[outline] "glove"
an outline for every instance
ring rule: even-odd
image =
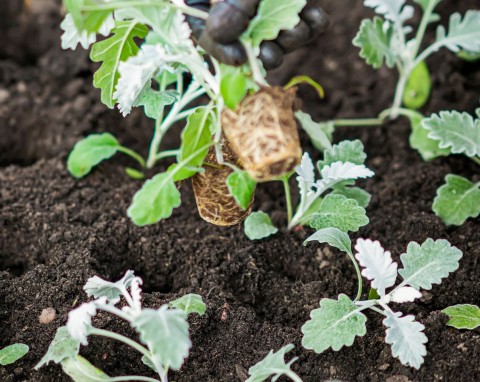
[[[260,0],[213,0],[211,5],[211,0],[186,0],[185,3],[190,6],[209,13],[207,21],[191,16],[186,16],[194,37],[198,44],[204,48],[206,52],[219,61],[229,65],[238,66],[245,64],[248,60],[245,50],[239,40],[240,35],[248,28],[249,23],[256,13]],[[320,35],[327,28],[329,21],[328,16],[319,4],[319,0],[308,0],[307,4],[300,14],[301,20],[293,29],[281,32],[275,41],[263,41],[260,47],[260,58],[267,70],[275,69],[283,63],[284,55],[292,52],[305,45]]]

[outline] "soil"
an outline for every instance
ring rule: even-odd
[[[0,347],[21,341],[31,346],[28,355],[14,364],[0,369],[0,381],[68,382],[58,365],[31,370],[44,354],[58,327],[66,323],[67,313],[87,299],[81,288],[93,274],[115,281],[131,268],[144,279],[144,304],[153,308],[191,291],[202,295],[209,307],[205,316],[191,318],[193,350],[181,372],[171,374],[176,382],[208,381],[229,382],[245,380],[245,371],[272,350],[293,342],[296,347],[290,354],[299,358],[292,368],[307,382],[315,382],[335,379],[345,381],[476,381],[480,372],[480,336],[478,331],[461,331],[447,327],[442,308],[459,303],[480,304],[479,262],[480,252],[480,219],[471,219],[460,227],[447,227],[431,211],[432,201],[446,174],[453,172],[480,181],[478,167],[460,155],[425,163],[408,145],[409,123],[401,118],[380,128],[342,128],[336,133],[335,140],[358,138],[364,142],[375,177],[362,184],[374,196],[367,212],[372,222],[355,235],[380,240],[396,260],[410,241],[423,242],[427,237],[448,239],[465,253],[459,270],[440,285],[424,293],[419,303],[402,305],[401,311],[415,315],[426,327],[428,354],[420,371],[402,366],[385,343],[381,319],[375,312],[368,313],[368,334],[355,340],[354,346],[318,354],[302,349],[300,328],[323,297],[335,298],[339,293],[354,294],[357,281],[351,264],[345,256],[327,246],[301,244],[312,231],[304,229],[282,232],[264,241],[248,242],[240,226],[222,229],[208,224],[198,217],[190,184],[182,184],[182,205],[169,220],[146,228],[136,228],[125,215],[133,194],[142,184],[126,177],[122,166],[135,164],[120,156],[105,163],[83,180],[74,180],[66,171],[65,160],[75,141],[92,132],[111,131],[125,145],[146,153],[153,124],[138,112],[126,118],[100,104],[98,91],[91,86],[93,66],[85,52],[63,52],[59,47],[60,7],[54,1],[36,0],[49,6],[34,7],[5,32],[0,54]],[[361,60],[351,43],[361,19],[372,14],[357,0],[323,0],[332,18],[331,30],[312,45],[290,57],[284,67],[271,74],[273,83],[282,83],[295,74],[308,74],[324,85],[328,96],[320,101],[311,89],[301,89],[304,108],[318,120],[343,117],[371,117],[389,106],[396,75],[388,70],[373,71]],[[423,111],[427,114],[444,109],[472,111],[478,106],[480,64],[463,62],[444,50],[428,62],[434,74],[434,94]],[[112,341],[95,338],[80,353],[111,375],[138,374],[154,377],[134,352]],[[270,212],[277,224],[285,226],[285,206],[281,184],[270,183],[259,186],[254,208]],[[134,337],[129,326],[102,314],[95,321],[96,325]],[[480,8],[477,0],[442,2],[443,21],[449,12]],[[46,325],[38,320],[44,308],[55,308],[56,318]],[[179,142],[177,129],[165,146],[174,147]],[[301,137],[306,150],[318,157],[305,136]]]

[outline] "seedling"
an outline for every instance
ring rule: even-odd
[[[365,336],[367,316],[362,311],[370,309],[384,316],[383,324],[386,328],[386,343],[392,345],[392,355],[400,359],[402,364],[419,369],[424,361],[427,338],[423,332],[425,327],[415,320],[414,316],[393,311],[388,304],[412,302],[421,297],[420,289],[430,290],[433,284],[440,284],[443,278],[458,269],[462,252],[445,240],[436,240],[428,239],[421,245],[415,242],[408,243],[407,251],[399,257],[403,268],[398,269],[398,264],[392,260],[390,252],[384,250],[379,242],[368,239],[358,239],[355,246],[355,255],[352,250],[349,236],[334,227],[316,231],[306,242],[315,241],[329,244],[346,253],[355,264],[359,281],[358,293],[354,301],[344,294],[340,294],[337,299],[324,298],[320,302],[320,308],[311,311],[311,319],[302,326],[303,339],[302,343],[305,348],[320,353],[330,348],[338,352],[343,346],[351,346],[356,336]],[[371,289],[368,300],[362,300],[362,275],[370,281]],[[398,276],[404,279],[395,286]]]
[[[171,0],[130,2],[78,1],[64,0],[69,12],[63,23],[62,47],[74,49],[79,45],[87,49],[92,43],[91,60],[102,64],[94,76],[94,86],[100,89],[102,102],[112,109],[116,104],[123,115],[129,114],[134,107],[143,107],[146,115],[155,121],[155,129],[147,158],[123,145],[110,133],[94,134],[77,143],[68,160],[68,168],[71,174],[78,178],[85,176],[98,164],[120,152],[137,161],[137,168],[126,167],[126,174],[135,179],[144,178],[144,169],[151,169],[161,160],[168,157],[176,157],[176,163],[147,181],[134,197],[127,214],[137,226],[153,224],[171,216],[173,209],[181,205],[181,196],[176,183],[192,178],[201,216],[207,221],[220,225],[235,225],[249,214],[255,185],[252,179],[264,181],[280,177],[291,172],[300,161],[301,153],[294,115],[295,90],[269,87],[265,79],[266,74],[258,57],[261,41],[275,39],[281,30],[292,29],[300,20],[299,15],[307,0],[263,0],[241,39],[249,59],[249,64],[236,68],[227,66],[205,56],[205,52],[191,40],[191,31],[183,14],[205,19],[209,16],[205,12],[186,6],[183,1]],[[186,120],[181,136],[181,147],[174,150],[161,150],[162,140],[173,125]],[[297,77],[285,88],[291,88],[301,82],[310,83],[321,91],[318,84],[306,77]],[[208,105],[196,106],[200,97],[208,97]],[[244,138],[245,132],[256,138],[248,143]],[[187,86],[184,74],[190,74],[192,79]],[[95,43],[97,34],[108,37]],[[227,154],[231,147],[234,155]]]
[[[14,363],[23,357],[28,353],[29,349],[28,345],[17,343],[19,344],[14,344],[6,347],[0,350],[0,365],[5,366],[9,365]]]
[[[141,299],[141,290],[142,280],[134,275],[133,271],[127,271],[122,279],[114,283],[103,280],[97,276],[90,278],[83,288],[89,297],[95,297],[92,301],[83,304],[69,313],[69,317],[66,326],[60,327],[46,354],[36,366],[36,370],[51,362],[61,364],[64,372],[77,382],[94,381],[127,381],[168,382],[168,370],[179,370],[188,356],[191,343],[188,332],[189,326],[187,319],[189,314],[195,313],[203,315],[206,309],[201,297],[197,295],[188,295],[164,305],[157,309],[142,308]],[[142,361],[159,375],[160,380],[141,376],[132,376],[110,377],[79,355],[80,345],[88,346],[88,338],[92,335],[102,336],[119,341],[135,349],[143,356]],[[140,336],[140,343],[134,341],[127,337],[107,330],[94,327],[91,320],[100,310],[114,315],[128,322]],[[127,305],[121,308],[116,306],[120,301],[122,296]]]

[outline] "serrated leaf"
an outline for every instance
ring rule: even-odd
[[[101,134],[92,134],[76,143],[67,160],[67,168],[71,175],[77,178],[85,177],[93,168],[101,162],[112,157],[118,150],[121,146],[115,137],[109,133],[105,133]]]
[[[105,21],[111,14],[111,10],[102,10],[99,6],[96,10],[91,8],[100,5],[94,1],[96,0],[64,0],[64,3],[69,13],[71,13],[74,21],[78,30],[82,31],[84,30],[91,33],[97,33],[101,28]],[[82,11],[82,7],[88,6],[92,9],[86,12]]]
[[[438,114],[434,114],[429,118],[424,119],[422,123],[423,127],[430,131],[429,137],[439,141],[439,148],[449,148],[453,154],[458,154],[462,153],[468,156],[472,157],[480,154],[480,120],[476,120],[468,113],[462,113],[455,111],[443,111]]]
[[[308,186],[309,185],[313,184],[315,181],[315,169],[312,161],[308,152],[305,152],[302,156],[301,164],[295,168],[296,173],[298,174],[302,181],[306,182]]]
[[[10,345],[0,350],[0,365],[4,366],[9,365],[14,363],[23,357],[28,353],[29,349],[28,345],[18,343],[16,344]]]
[[[324,159],[318,162],[318,168],[321,170],[324,166],[331,165],[336,162],[348,162],[352,163],[356,165],[363,165],[367,157],[364,151],[364,147],[362,142],[358,140],[349,141],[347,140],[334,145],[331,149],[324,150]]]
[[[262,382],[270,378],[272,381],[276,381],[284,374],[291,374],[293,373],[290,368],[293,363],[299,358],[294,358],[288,363],[285,362],[285,354],[293,349],[295,345],[289,344],[278,351],[274,353],[273,350],[261,361],[249,369],[249,373],[250,377],[244,382]]]
[[[118,69],[121,62],[125,61],[130,57],[134,56],[138,53],[139,49],[133,38],[144,38],[149,30],[143,25],[138,23],[134,20],[128,21],[118,21],[115,27],[112,31],[113,35],[109,38],[99,42],[93,45],[90,57],[93,62],[102,62],[101,66],[94,75],[94,87],[101,89],[101,98],[103,103],[110,108],[114,108],[116,101],[113,96],[119,77]]]
[[[262,211],[258,211],[250,214],[245,221],[244,226],[244,231],[247,237],[251,240],[259,240],[268,237],[277,233],[278,229],[273,224],[269,215]]]
[[[60,25],[60,27],[64,32],[61,37],[61,45],[63,50],[70,49],[75,50],[79,43],[83,49],[88,49],[90,45],[96,42],[96,33],[92,33],[85,30],[78,30],[71,13],[67,13],[64,19]],[[106,37],[109,34],[114,25],[114,20],[111,15],[104,23],[102,27],[99,32]]]
[[[251,39],[254,47],[258,47],[264,40],[275,40],[281,30],[288,30],[294,28],[300,21],[299,14],[306,4],[307,0],[263,0],[260,4],[256,15],[251,21],[247,30],[243,36],[247,38]]]
[[[227,185],[230,192],[234,197],[239,206],[244,210],[247,210],[251,203],[256,187],[256,182],[249,176],[248,172],[244,171],[235,171],[228,176],[227,181]]]
[[[392,345],[392,355],[400,359],[402,364],[419,369],[421,365],[424,361],[424,357],[427,353],[425,345],[428,340],[423,331],[425,329],[424,325],[414,321],[415,317],[411,315],[401,317],[403,313],[396,313],[386,310],[385,312],[388,317],[383,320],[383,324],[387,327],[385,342]]]
[[[144,183],[143,187],[134,195],[132,203],[128,209],[127,213],[131,220],[138,226],[144,226],[157,223],[161,220],[171,216],[173,209],[181,206],[181,196],[176,186],[171,172],[166,172],[157,175]]]
[[[385,290],[394,285],[397,277],[397,263],[393,262],[389,251],[385,251],[379,242],[368,239],[358,239],[355,248],[356,252],[355,257],[363,268],[362,275],[371,281],[371,286],[377,290],[378,293],[382,298],[385,294]]]
[[[356,336],[364,336],[366,333],[366,316],[360,312],[353,302],[345,294],[340,294],[338,300],[326,299],[322,299],[320,303],[320,308],[313,310],[310,314],[311,319],[304,324],[301,329],[303,335],[302,344],[306,349],[313,350],[317,353],[321,353],[331,347],[334,351],[338,351],[344,346],[351,346]]]
[[[326,122],[320,123],[313,121],[312,117],[308,114],[300,111],[295,112],[295,116],[299,121],[302,127],[306,132],[310,138],[314,147],[321,151],[332,148],[331,142],[333,133],[335,129],[335,126],[333,122]]]
[[[409,142],[411,147],[418,151],[421,156],[422,156],[423,160],[428,161],[436,158],[442,156],[447,156],[451,154],[450,148],[443,148],[443,149],[439,147],[439,141],[428,137],[430,130],[423,127],[422,123],[424,116],[419,113],[415,113],[409,117],[412,131],[409,138]]]
[[[358,187],[348,187],[341,185],[335,188],[332,192],[332,194],[336,194],[345,196],[349,199],[352,199],[356,201],[360,207],[367,208],[370,203],[371,199],[371,195],[366,191]]]
[[[432,289],[432,284],[440,284],[443,278],[447,277],[451,273],[458,269],[459,265],[459,261],[462,256],[462,252],[457,248],[453,246],[446,240],[440,239],[435,241],[431,239],[427,239],[421,246],[415,242],[408,243],[407,252],[400,256],[401,261],[404,268],[397,271],[403,278],[405,284],[413,287],[418,290],[422,288],[428,290]]]
[[[468,10],[462,19],[461,13],[455,13],[450,16],[449,22],[448,33],[443,26],[439,26],[437,30],[436,45],[438,49],[443,46],[456,53],[463,49],[473,53],[477,53],[480,52],[480,30],[478,27],[480,24],[480,11],[476,10]]]
[[[335,162],[330,165],[324,166],[321,171],[322,180],[329,183],[337,183],[341,181],[348,180],[352,180],[362,178],[366,178],[370,177],[374,175],[374,173],[363,165],[357,165],[353,163],[347,162]]]
[[[123,291],[130,286],[132,282],[135,278],[133,270],[128,270],[122,278],[122,279],[114,283],[104,280],[97,276],[94,276],[88,279],[86,284],[84,285],[83,289],[89,297],[93,297],[96,299],[103,297],[107,298],[107,300],[114,303],[118,302]]]
[[[204,315],[206,311],[206,306],[201,296],[196,294],[188,294],[182,297],[170,302],[169,305],[177,309],[179,309],[188,314],[196,313],[200,315]]]
[[[155,120],[162,118],[164,107],[170,105],[171,105],[178,100],[178,93],[174,91],[166,91],[162,92],[158,91],[149,88],[141,93],[140,99],[137,106],[143,106],[145,111],[146,116]]]
[[[65,373],[72,378],[74,382],[104,382],[110,381],[110,377],[102,371],[94,366],[88,361],[84,358],[79,355],[73,358],[65,358],[61,363],[62,368]]]
[[[421,297],[422,295],[419,291],[414,288],[410,287],[402,287],[400,288],[395,290],[391,292],[390,297],[392,302],[399,303],[412,302],[416,299]]]
[[[319,230],[305,240],[304,245],[311,241],[317,241],[320,243],[326,243],[348,254],[352,254],[351,246],[351,242],[350,238],[348,234],[336,228],[325,228]]]
[[[404,91],[403,102],[406,107],[413,110],[419,109],[425,105],[430,97],[432,86],[432,81],[429,69],[427,65],[423,60],[414,69],[411,73]]]
[[[58,328],[54,339],[49,346],[47,352],[37,365],[35,367],[36,371],[37,370],[44,365],[48,365],[52,361],[57,364],[61,362],[66,358],[70,358],[74,357],[79,354],[80,345],[80,341],[72,338],[70,335],[66,326],[61,326],[63,327]]]
[[[393,26],[389,23],[385,24],[383,20],[379,17],[376,17],[372,20],[366,19],[362,21],[359,31],[353,41],[353,45],[361,49],[360,56],[365,59],[367,63],[377,69],[381,68],[384,62],[384,61],[389,68],[393,68],[396,61],[396,56],[391,46],[393,35]]]
[[[463,177],[451,174],[445,177],[446,183],[437,190],[437,194],[433,204],[433,210],[446,224],[453,225],[461,225],[469,218],[477,218],[480,214],[480,183],[475,184]]]
[[[369,220],[367,216],[364,208],[360,207],[355,200],[346,198],[345,196],[337,194],[329,194],[323,199],[319,208],[315,213],[310,224],[312,228],[319,230],[320,229],[331,227],[337,228],[344,232],[352,231],[355,232],[361,227],[368,224]]]
[[[386,19],[393,22],[402,24],[413,16],[414,12],[414,8],[409,5],[405,5],[407,1],[403,0],[364,0],[365,6],[373,8],[377,14],[383,15]]]
[[[480,327],[480,309],[477,305],[464,304],[460,305],[451,306],[441,311],[450,317],[449,322],[448,320],[447,325],[451,326],[457,329],[466,329],[473,330]]]
[[[174,370],[179,370],[188,356],[190,347],[192,346],[189,336],[189,325],[186,319],[187,315],[184,312],[177,309],[169,309],[167,304],[157,310],[147,309],[142,310],[140,314],[132,320],[132,325],[140,335],[141,342],[146,344],[151,352],[155,362],[165,367]]]
[[[187,124],[182,133],[181,138],[182,142],[180,148],[180,152],[177,159],[179,163],[184,162],[182,168],[177,171],[174,178],[175,181],[180,181],[191,177],[198,172],[189,168],[197,168],[201,167],[209,149],[209,144],[212,140],[211,133],[211,127],[214,123],[210,108],[206,107],[199,107],[188,117]]]

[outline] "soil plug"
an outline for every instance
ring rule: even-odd
[[[296,95],[296,89],[285,90],[280,87],[265,88],[258,92],[245,98],[235,111],[225,109],[222,114],[222,129],[233,150],[237,154],[240,163],[254,180],[263,181],[275,179],[294,170],[296,166],[300,163],[302,152],[300,144],[296,121],[294,116]]]
[[[215,225],[222,226],[232,226],[240,223],[251,213],[253,200],[253,195],[247,208],[243,210],[229,190],[227,183],[227,179],[234,171],[231,167],[219,164],[216,159],[215,148],[211,147],[204,161],[204,172],[196,174],[192,179],[192,183],[198,210],[201,217],[206,221]],[[223,140],[222,151],[225,162],[239,166],[239,160],[226,140]]]

